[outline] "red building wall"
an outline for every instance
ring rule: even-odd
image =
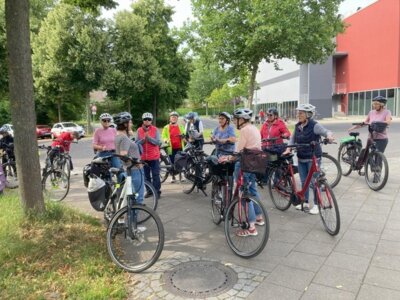
[[[400,86],[400,0],[379,0],[349,17],[344,20],[348,26],[345,33],[337,36],[337,52],[346,52],[348,55],[344,58],[337,59],[336,68],[336,83],[346,83],[347,89],[347,93],[351,92],[378,89],[391,88]]]

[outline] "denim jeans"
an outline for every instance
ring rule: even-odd
[[[117,157],[112,157],[111,160],[111,167],[118,168],[118,169],[122,169],[122,164],[119,158]],[[113,154],[114,154],[114,152],[108,151],[103,151],[101,152],[97,152],[96,157],[104,157],[109,156]],[[118,175],[118,182],[122,182],[124,178],[124,174],[122,173]]]
[[[132,168],[131,170],[132,186],[133,192],[138,194],[137,199],[137,203],[143,203],[144,197],[144,174],[143,169]]]
[[[147,181],[151,182],[155,189],[158,193],[159,194],[161,193],[160,188],[161,188],[160,175],[160,163],[158,159],[156,160],[147,160],[145,161],[146,165],[144,167],[144,171],[145,177]]]
[[[243,172],[243,187],[248,187],[248,193],[258,200],[260,200],[259,194],[258,194],[256,186],[256,175],[252,173]],[[257,205],[252,205],[255,203],[251,202],[249,204],[249,222],[254,224],[256,220],[256,216],[260,215],[262,212],[259,206]],[[236,162],[235,164],[234,177],[236,181],[239,178],[240,170],[240,162]]]
[[[311,169],[312,161],[302,162],[299,161],[298,164],[298,169],[302,186],[304,186],[306,179],[310,169]],[[311,181],[310,185],[306,192],[305,193],[305,197],[306,203],[308,203],[309,197],[309,189],[312,188],[313,190],[313,181]],[[321,163],[321,159],[318,159],[318,165],[320,166]],[[318,176],[318,173],[314,173],[313,175],[314,177]],[[316,201],[317,200],[315,196],[314,198],[314,203],[317,204]]]

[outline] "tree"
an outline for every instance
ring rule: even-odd
[[[107,36],[104,30],[104,22],[97,19],[95,15],[90,12],[86,12],[77,7],[65,4],[60,4],[49,13],[33,43],[33,55],[35,83],[38,93],[38,99],[48,107],[50,111],[56,107],[59,121],[63,119],[62,113],[67,113],[69,109],[75,108],[72,114],[64,116],[69,118],[82,116],[81,112],[89,110],[87,103],[90,91],[99,87],[106,67],[106,56]],[[83,99],[87,99],[86,103]]]
[[[39,158],[37,151],[37,145],[35,128],[36,122],[36,116],[34,107],[32,68],[30,40],[29,19],[29,0],[23,0],[17,1],[11,0],[6,0],[5,5],[6,28],[8,59],[9,88],[11,104],[11,112],[15,133],[14,141],[21,200],[25,212],[33,211],[41,213],[45,210],[41,182]]]
[[[338,15],[338,7],[342,0],[284,0],[271,0],[257,1],[239,0],[235,1],[227,0],[192,0],[194,15],[198,18],[200,26],[198,32],[206,49],[214,54],[216,58],[230,69],[234,75],[238,76],[244,69],[249,75],[249,103],[251,107],[255,83],[259,63],[264,59],[268,62],[275,62],[279,59],[284,58],[292,59],[299,63],[323,63],[335,48],[334,37],[344,30],[344,26]]]

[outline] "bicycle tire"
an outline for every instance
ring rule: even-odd
[[[344,176],[348,176],[352,171],[353,170],[352,165],[354,159],[356,159],[355,150],[353,149],[348,149],[347,144],[341,144],[338,151],[338,161],[340,165],[343,177]]]
[[[135,205],[131,208],[139,215],[143,215],[146,221],[142,221],[140,225],[144,230],[138,232],[134,239],[130,238],[128,232],[127,220],[128,212],[128,207],[125,207],[116,212],[111,220],[107,230],[106,239],[108,252],[113,262],[118,266],[129,272],[138,273],[150,268],[159,258],[163,249],[165,236],[163,225],[159,217],[154,210],[142,205]],[[148,257],[148,259],[143,258]]]
[[[160,182],[163,183],[166,181],[169,175],[170,170],[172,167],[171,163],[170,163],[169,159],[168,159],[164,156],[160,156]]]
[[[154,187],[150,182],[146,180],[144,183],[145,189],[145,197],[148,192],[149,196],[148,198],[144,197],[143,202],[143,204],[149,207],[155,211],[157,209],[158,203],[159,195],[155,188]]]
[[[286,210],[290,207],[291,203],[291,195],[293,192],[291,178],[286,174],[285,170],[281,169],[282,168],[278,168],[272,171],[271,171],[268,182],[268,188],[270,197],[276,208],[282,211]],[[277,174],[279,171],[282,175]]]
[[[223,202],[225,198],[224,197],[224,187],[221,183],[220,180],[214,180],[212,183],[212,192],[211,207],[211,211],[212,219],[214,224],[218,225],[222,222],[223,218]]]
[[[42,180],[42,190],[44,195],[46,199],[53,201],[62,201],[67,195],[69,191],[70,186],[70,182],[69,178],[65,172],[59,171],[51,170],[45,174]]]
[[[322,153],[321,160],[320,169],[325,173],[325,177],[331,187],[332,188],[333,188],[340,182],[342,171],[341,172],[341,167],[337,160],[332,156],[326,153]]]
[[[257,230],[258,234],[255,236],[251,236],[243,237],[237,236],[237,229],[246,229],[249,225],[247,221],[240,222],[238,205],[240,200],[236,199],[230,204],[226,212],[225,217],[224,230],[227,242],[232,251],[238,256],[244,258],[251,258],[260,254],[265,247],[268,240],[270,228],[268,215],[262,204],[258,200],[251,198],[244,199],[241,199],[242,203],[241,208],[245,210],[246,205],[258,205],[261,210],[261,214],[264,220],[265,224],[261,226],[257,226]],[[242,215],[246,215],[244,211],[241,211]]]
[[[62,165],[61,168],[68,176],[68,178],[70,178],[71,170],[71,164],[70,160],[64,157],[62,161]]]
[[[386,184],[388,179],[389,173],[389,169],[387,160],[384,154],[378,151],[374,151],[369,154],[365,163],[364,169],[365,175],[365,179],[369,188],[375,191],[381,190]],[[383,163],[379,163],[380,160]],[[382,177],[383,174],[383,179]]]
[[[325,179],[324,181],[315,183],[314,194],[317,198],[319,211],[320,216],[325,229],[328,233],[333,236],[338,234],[340,230],[340,215],[338,205],[333,191],[328,182]],[[334,221],[330,221],[331,218]]]
[[[17,175],[15,171],[16,169],[15,162],[8,162],[3,165],[3,170],[5,174],[6,178],[5,186],[10,189],[14,189],[18,187],[19,186],[18,179]]]
[[[197,180],[198,180],[195,174],[196,174],[196,165],[191,158],[190,160],[189,158],[186,170],[184,172],[184,177],[187,179],[188,183],[183,185],[184,188],[183,191],[185,194],[189,194],[192,193],[195,188],[197,184]],[[189,186],[189,187],[187,190],[186,187]]]

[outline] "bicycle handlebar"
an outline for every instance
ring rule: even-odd
[[[352,125],[355,125],[362,126],[369,125],[367,123],[363,122],[360,122],[356,123],[352,123]]]

